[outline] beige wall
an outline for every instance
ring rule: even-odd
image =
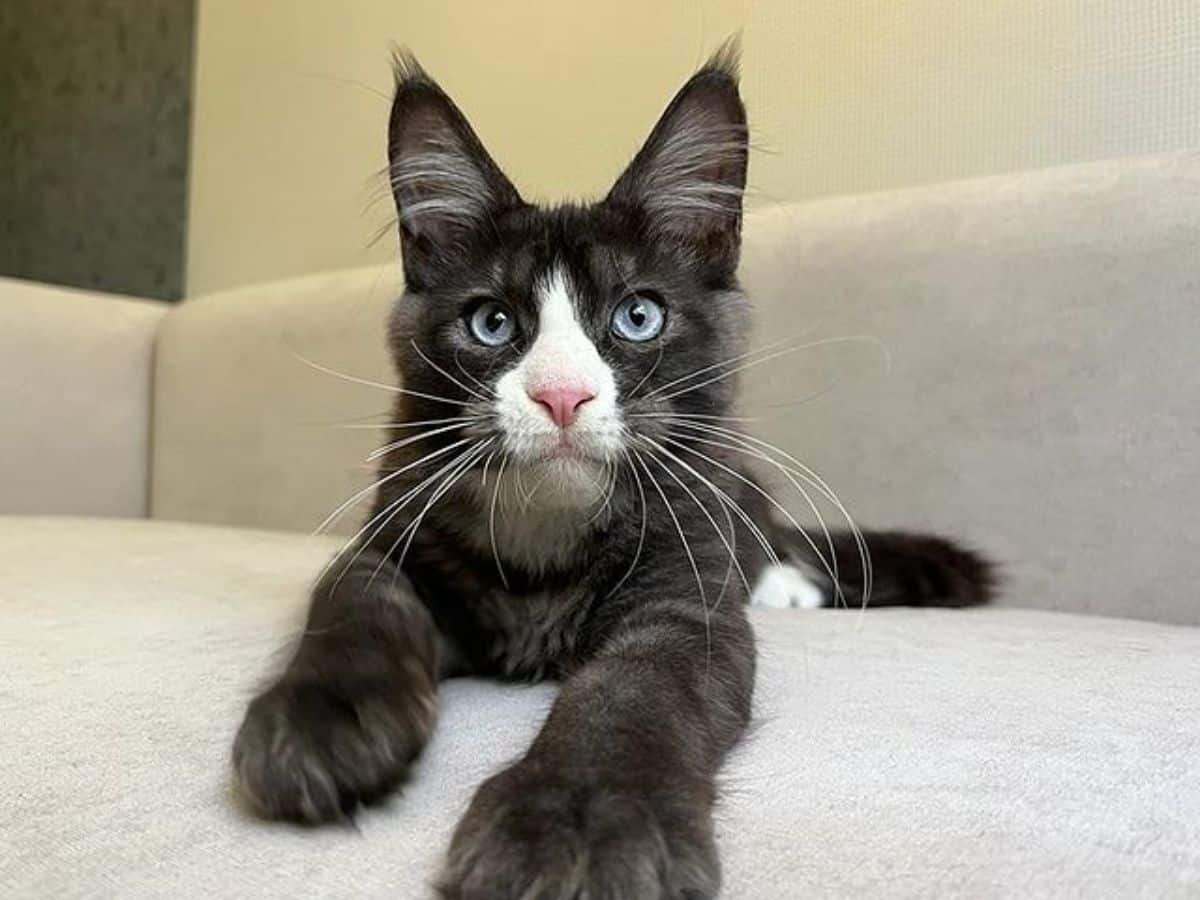
[[[759,139],[779,152],[755,158],[756,181],[766,195],[786,198],[863,191],[1074,162],[1200,147],[1200,2],[1189,0],[770,0],[757,5],[747,27],[747,93]]]
[[[760,151],[752,157],[752,203],[875,189],[1096,158],[1200,146],[1200,10],[1195,0],[612,0],[604,3],[431,0],[199,0],[188,263],[188,293],[387,259],[396,250],[392,232],[367,246],[392,215],[382,179],[391,42],[409,45],[461,104],[494,154],[529,198],[593,195],[603,190],[630,156],[672,91],[722,38],[744,28],[745,94]]]
[[[199,3],[188,276],[190,294],[287,275],[379,261],[396,252],[390,229],[374,249],[366,246],[393,215],[379,170],[384,166],[391,46],[408,45],[462,107],[495,157],[529,199],[595,193],[617,174],[678,84],[720,40],[738,28],[744,19],[742,0],[615,0],[597,3],[434,0],[203,0]]]

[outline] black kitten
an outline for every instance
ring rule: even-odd
[[[540,208],[522,201],[450,99],[410,57],[400,61],[389,131],[390,171],[397,206],[407,290],[393,310],[387,336],[401,378],[392,441],[382,449],[373,515],[315,587],[305,636],[281,680],[251,703],[235,744],[234,763],[243,792],[264,816],[313,822],[337,819],[395,788],[435,727],[437,681],[454,674],[563,679],[562,690],[541,733],[520,761],[484,782],[455,834],[438,888],[448,898],[704,898],[716,895],[720,878],[712,825],[716,771],[750,719],[756,651],[745,608],[756,584],[768,602],[803,606],[861,601],[865,571],[857,533],[806,538],[744,468],[749,460],[769,461],[799,486],[824,490],[800,464],[730,427],[734,372],[741,362],[749,308],[736,283],[748,136],[732,53],[726,50],[686,82],[610,194],[597,204]],[[990,571],[982,560],[937,538],[890,534],[873,537],[876,596],[893,603],[965,605],[988,598]]]

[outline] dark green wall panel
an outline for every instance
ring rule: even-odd
[[[168,299],[178,298],[183,291],[194,12],[194,0],[0,0],[0,274],[96,289]]]

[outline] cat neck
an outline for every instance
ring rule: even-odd
[[[545,465],[534,468],[507,468],[478,483],[473,492],[474,515],[468,515],[470,536],[477,549],[499,556],[501,562],[517,566],[530,573],[570,569],[580,560],[585,543],[606,526],[612,514],[611,504],[614,470],[575,465]]]

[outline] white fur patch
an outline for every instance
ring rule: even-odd
[[[517,365],[497,379],[495,407],[507,461],[492,466],[490,478],[478,486],[481,501],[490,514],[472,534],[476,544],[535,573],[571,559],[577,544],[603,509],[625,441],[614,375],[578,322],[567,274],[557,268],[539,279],[533,288],[540,307],[536,339]],[[580,388],[593,397],[577,408],[573,422],[560,428],[531,394],[554,386]]]
[[[503,560],[516,563],[528,571],[536,573],[560,566],[574,559],[579,541],[588,533],[588,525],[601,511],[606,492],[599,467],[576,461],[556,461],[523,470],[510,465],[503,470],[502,480],[497,484],[497,470],[494,466],[488,481],[480,486],[479,495],[485,516],[475,517],[471,535],[478,549],[497,553]],[[491,509],[495,504],[494,531]]]
[[[826,605],[826,599],[820,588],[806,577],[799,568],[785,564],[766,566],[752,591],[750,601],[751,605],[775,608],[817,609]]]
[[[546,477],[547,493],[580,492],[576,502],[565,496],[566,505],[580,505],[593,499],[600,465],[615,459],[623,446],[623,433],[614,375],[578,322],[568,277],[561,269],[555,269],[537,282],[534,292],[540,304],[537,338],[519,363],[500,378],[496,385],[496,408],[507,453],[518,466],[535,470],[529,481],[537,481],[537,469]],[[583,388],[593,397],[578,408],[574,421],[567,428],[559,428],[530,395],[541,389],[554,386]]]

